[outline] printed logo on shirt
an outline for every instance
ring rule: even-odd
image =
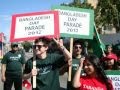
[[[44,67],[38,68],[37,67],[38,73],[38,75],[41,75],[49,73],[52,69],[52,65],[49,65]]]
[[[10,60],[13,61],[19,61],[19,60],[21,57],[21,55],[17,55],[19,56],[10,56]]]
[[[83,87],[83,89],[92,90],[103,90],[103,88],[99,87],[92,86],[84,84]]]
[[[21,58],[21,54],[18,54],[18,57]]]
[[[78,69],[79,65],[80,64],[72,64],[73,69],[76,70]]]

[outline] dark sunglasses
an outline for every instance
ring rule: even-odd
[[[40,49],[46,45],[33,45],[33,47],[35,50],[37,46],[38,49]]]
[[[77,48],[82,49],[82,47],[80,46],[74,46],[75,49],[79,49]]]
[[[18,45],[12,45],[12,47],[18,47]]]

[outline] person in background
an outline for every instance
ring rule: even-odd
[[[84,52],[83,54],[84,47],[83,43],[84,45],[84,43],[78,39],[79,40],[75,40],[73,44],[73,50],[72,61],[72,65],[71,63],[72,67],[71,80],[72,81],[68,81],[67,84],[67,90],[74,90],[74,87],[72,85],[73,78],[75,73],[79,66],[80,60],[83,56],[84,58]],[[68,72],[69,64],[67,64],[67,65],[62,67],[60,70],[60,75],[65,74],[63,73]]]
[[[25,63],[25,58],[18,50],[19,48],[17,43],[11,43],[11,51],[8,52],[3,56],[3,60],[0,62],[2,63],[1,68],[1,79],[3,83],[4,81],[4,90],[11,90],[13,83],[14,83],[15,90],[22,90],[22,78],[23,70]]]
[[[64,53],[60,55],[61,54],[51,53],[47,53],[47,51],[49,47],[48,47],[50,43],[51,40],[46,37],[39,37],[41,38],[37,38],[34,43],[35,45],[33,47],[34,50],[32,51],[35,51],[35,56],[33,57],[36,57],[36,69],[32,69],[33,67],[32,62],[33,64],[33,58],[29,59],[25,65],[24,76],[23,74],[23,79],[27,79],[31,78],[31,80],[33,76],[36,76],[36,86],[35,90],[60,90],[59,75],[59,68],[60,68],[67,63],[67,61],[72,59],[71,55],[67,49],[63,46],[63,41],[58,39],[54,39],[53,37],[53,39],[57,45],[59,49]]]
[[[79,67],[74,77],[73,81],[73,85],[76,89],[77,87],[77,90],[113,90],[113,86],[112,83],[107,77],[104,71],[104,70],[101,65],[100,61],[98,57],[94,55],[89,55],[83,58],[81,58],[80,66]],[[81,76],[81,73],[82,67],[83,69],[86,74],[85,76]]]
[[[106,45],[106,50],[104,55],[102,56],[105,57],[110,54],[114,54],[117,55],[113,52],[113,48],[112,45],[108,44],[110,45]]]
[[[107,70],[118,70],[118,63],[117,62],[118,60],[116,55],[112,53],[109,54],[103,58],[102,62],[104,63],[103,66],[104,64],[104,69]]]
[[[105,70],[117,70],[118,69],[117,60],[117,55],[113,52],[113,48],[112,45],[106,45],[106,50],[105,55],[103,55],[102,59],[101,57],[101,62]]]

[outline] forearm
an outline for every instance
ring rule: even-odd
[[[72,59],[72,57],[71,53],[63,46],[58,47],[60,48],[60,49],[63,53],[67,61]]]
[[[4,76],[5,76],[6,68],[6,64],[2,64],[1,67],[1,75]]]
[[[74,77],[73,80],[73,86],[76,88],[80,87],[81,83],[80,82],[80,78],[82,67],[80,66],[76,72]]]
[[[32,76],[32,74],[30,73],[26,74],[23,74],[23,79],[26,79],[24,80],[31,78]]]

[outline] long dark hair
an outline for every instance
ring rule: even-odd
[[[105,72],[101,64],[99,58],[95,55],[92,54],[88,55],[85,57],[86,59],[87,60],[93,65],[97,73],[97,74],[101,79],[102,80],[104,81],[107,87],[107,90],[111,90],[111,83],[109,81],[108,77],[107,77]]]

